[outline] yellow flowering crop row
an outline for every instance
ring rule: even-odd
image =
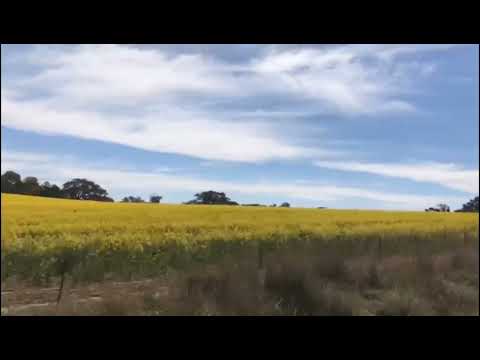
[[[224,206],[131,204],[77,201],[2,194],[1,215],[2,277],[13,275],[36,276],[43,274],[47,277],[56,273],[54,264],[66,254],[75,259],[76,269],[90,267],[91,271],[106,272],[131,271],[133,264],[147,273],[159,268],[167,268],[170,264],[187,263],[192,259],[204,259],[264,243],[269,246],[286,246],[297,241],[306,241],[312,244],[328,243],[334,246],[356,246],[361,243],[383,241],[386,247],[400,249],[412,239],[416,241],[429,240],[429,244],[452,244],[456,241],[478,241],[478,214],[334,210]]]

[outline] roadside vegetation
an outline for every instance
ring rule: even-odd
[[[96,313],[154,314],[353,315],[397,315],[478,314],[478,214],[409,212],[353,211],[214,205],[158,205],[65,200],[2,194],[2,313]],[[135,283],[147,284],[139,291],[128,291]]]

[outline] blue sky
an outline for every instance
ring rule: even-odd
[[[443,201],[456,208],[478,194],[479,165],[479,52],[478,45],[377,45],[13,45],[1,45],[1,85],[2,171],[11,170],[60,185],[74,177],[86,177],[103,185],[116,200],[128,195],[147,197],[152,193],[163,194],[165,202],[176,203],[190,200],[196,192],[208,190],[224,191],[237,202],[271,204],[286,201],[298,207],[313,207],[420,210]]]

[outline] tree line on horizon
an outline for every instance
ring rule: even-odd
[[[105,202],[114,202],[114,199],[108,196],[108,192],[104,188],[90,180],[77,178],[71,180],[62,185],[62,188],[47,181],[41,185],[36,177],[26,177],[22,180],[21,175],[12,171],[8,171],[1,176],[1,192],[5,193],[36,196],[77,200],[85,200]],[[121,202],[136,203],[144,203],[145,201],[139,197],[129,196],[124,198]],[[162,197],[154,193],[150,198],[150,203],[160,203]]]
[[[468,202],[461,207],[463,208],[455,211],[457,212],[479,212],[479,196],[476,196],[476,197]]]
[[[67,182],[60,187],[47,181],[41,185],[36,177],[25,177],[23,180],[20,175],[12,171],[8,171],[1,176],[1,192],[5,193],[27,195],[69,199],[76,200],[87,200],[107,202],[114,202],[114,200],[108,196],[108,192],[99,185],[89,180],[76,178]]]
[[[36,177],[26,177],[22,179],[21,175],[12,171],[8,171],[1,176],[1,192],[4,193],[37,196],[78,200],[86,200],[108,202],[114,202],[114,200],[108,196],[108,192],[99,185],[90,180],[75,178],[64,184],[62,188],[47,181],[41,185]],[[227,205],[236,206],[241,205],[227,197],[225,193],[211,190],[195,194],[195,199],[184,203],[188,205]],[[146,201],[138,196],[126,196],[119,203],[146,203]],[[150,197],[149,202],[155,204],[159,204],[164,197],[153,193]],[[264,207],[268,205],[254,204],[243,204],[240,206],[255,206]],[[290,207],[290,203],[284,202],[279,207]],[[274,204],[269,207],[276,207],[278,205]]]
[[[110,198],[107,191],[99,185],[90,180],[77,178],[71,180],[62,185],[62,188],[47,181],[41,185],[36,177],[26,177],[22,180],[21,176],[17,173],[12,171],[7,171],[1,177],[1,193],[28,195],[77,200],[86,200],[106,202],[114,202],[114,199]],[[195,199],[182,203],[188,205],[221,205],[240,206],[237,202],[233,201],[222,192],[210,191],[201,192],[194,195]],[[479,197],[477,196],[462,206],[462,208],[454,212],[479,212]],[[123,198],[120,202],[125,203],[144,203],[147,202],[140,197],[132,196],[128,196]],[[156,194],[150,196],[149,202],[156,204],[160,203],[163,197]],[[446,211],[451,209],[446,205],[440,203],[439,208],[431,208],[425,210],[427,211]],[[268,205],[256,204],[242,204],[241,206],[251,206],[265,207]],[[291,205],[287,202],[283,202],[279,207],[287,208]],[[278,207],[274,204],[269,207]]]

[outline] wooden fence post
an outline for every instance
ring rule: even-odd
[[[259,243],[258,248],[258,269],[263,269],[264,264],[263,255],[263,249],[262,244]]]
[[[378,258],[381,259],[383,254],[382,243],[382,236],[380,235],[378,239]]]
[[[265,286],[266,276],[266,270],[264,266],[264,251],[263,247],[261,243],[259,243],[258,246],[258,269],[257,267],[258,273],[258,281],[261,288],[262,290]]]
[[[417,258],[421,255],[420,252],[421,251],[420,244],[419,236],[418,235],[414,233],[413,237],[415,245],[416,255]]]
[[[65,278],[65,272],[62,272],[61,276],[61,280],[59,289],[57,297],[57,302],[56,300],[57,306],[58,306],[60,302],[62,295],[64,286]]]

